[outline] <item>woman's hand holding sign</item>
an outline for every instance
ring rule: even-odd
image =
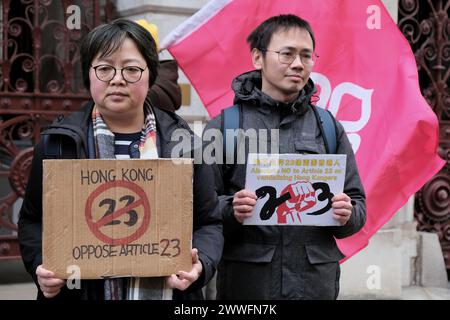
[[[166,278],[166,284],[171,288],[175,288],[181,290],[185,290],[194,282],[198,279],[203,271],[203,267],[201,262],[198,257],[198,251],[195,247],[191,250],[192,260],[192,264],[193,262],[192,269],[188,272],[184,271],[180,271],[176,274],[172,274],[172,275]]]
[[[36,270],[37,279],[41,290],[43,294],[46,298],[52,298],[56,296],[60,292],[62,287],[65,285],[66,281],[62,279],[56,278],[53,272],[46,269],[39,265]]]

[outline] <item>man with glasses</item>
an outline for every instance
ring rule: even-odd
[[[254,192],[245,189],[246,165],[238,162],[217,165],[216,183],[224,224],[225,246],[217,277],[217,299],[336,299],[338,295],[340,274],[339,261],[344,257],[338,249],[334,238],[348,237],[361,229],[365,222],[365,194],[359,176],[352,148],[342,126],[335,121],[337,153],[347,155],[347,162],[344,192],[332,197],[333,217],[341,226],[331,227],[301,226],[251,226],[242,224],[245,219],[251,216],[257,198]],[[318,114],[311,102],[317,90],[310,76],[318,56],[315,52],[315,38],[309,23],[296,15],[280,15],[268,19],[258,26],[247,38],[251,51],[252,63],[256,70],[245,73],[234,79],[232,86],[235,93],[234,103],[239,107],[240,127],[245,132],[249,129],[279,130],[277,135],[268,134],[258,138],[258,149],[263,143],[267,150],[261,153],[306,153],[323,154],[327,152]],[[224,130],[224,112],[210,121],[205,130],[214,129]],[[272,136],[277,136],[279,150],[270,150]],[[301,189],[291,188],[291,200],[301,195]],[[236,143],[236,148],[245,145],[245,160],[249,152],[248,143],[243,144]],[[224,150],[220,144],[215,150]],[[220,164],[222,159],[216,159]]]

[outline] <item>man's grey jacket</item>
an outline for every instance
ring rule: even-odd
[[[243,226],[234,217],[232,206],[233,195],[245,187],[246,164],[218,165],[216,175],[216,188],[220,196],[220,205],[224,220],[225,243],[223,257],[218,269],[217,288],[217,299],[336,299],[339,292],[339,283],[340,271],[339,262],[344,256],[337,247],[335,239],[347,237],[355,233],[363,227],[366,219],[365,194],[358,172],[352,148],[341,124],[336,121],[337,145],[337,154],[347,154],[346,173],[344,191],[352,199],[353,211],[350,219],[345,226],[331,227],[299,226]],[[235,93],[234,103],[241,105],[242,118],[241,125],[243,130],[254,129],[267,129],[269,134],[260,137],[260,142],[267,143],[269,153],[271,141],[270,129],[279,129],[279,153],[320,154],[326,153],[324,141],[310,102],[313,95],[316,91],[313,83],[310,79],[295,102],[288,104],[278,102],[261,92],[261,75],[259,71],[252,71],[241,75],[232,82]],[[220,114],[208,123],[206,129],[222,129],[222,118]],[[247,158],[249,143],[247,138],[245,152]],[[217,151],[222,148],[222,142],[218,141]],[[244,140],[238,139],[238,148]]]

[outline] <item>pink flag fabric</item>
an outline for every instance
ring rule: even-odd
[[[367,221],[362,230],[353,236],[337,241],[341,251],[349,258],[367,245],[369,238],[391,218],[406,202],[417,191],[446,164],[436,153],[438,142],[438,125],[437,118],[420,93],[416,63],[408,43],[379,0],[274,0],[270,1],[248,0],[213,0],[185,23],[163,40],[162,47],[167,48],[177,61],[185,74],[195,88],[211,117],[219,114],[220,110],[233,104],[232,79],[244,72],[252,70],[250,51],[245,39],[255,27],[270,16],[289,13],[298,15],[310,22],[316,36],[316,52],[319,56],[311,77],[318,87],[320,99],[317,104],[330,110],[343,125],[355,151],[358,167],[367,195]]]

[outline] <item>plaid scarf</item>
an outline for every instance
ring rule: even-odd
[[[105,300],[165,300],[172,299],[172,290],[165,287],[165,277],[155,277],[153,278],[119,278],[105,279],[104,290]],[[106,124],[96,106],[94,106],[92,113],[93,128],[96,152],[97,158],[102,159],[115,158],[115,137]],[[156,139],[156,123],[153,111],[149,104],[145,102],[144,109],[145,119],[141,134],[139,149],[141,159],[153,159],[158,158]]]
[[[92,112],[93,128],[97,158],[102,159],[106,159],[115,158],[114,147],[115,137],[104,121],[96,106],[95,105]],[[150,105],[145,104],[144,110],[145,118],[144,125],[142,129],[141,134],[139,150],[141,159],[153,159],[158,158],[156,143],[156,123],[154,114]]]

